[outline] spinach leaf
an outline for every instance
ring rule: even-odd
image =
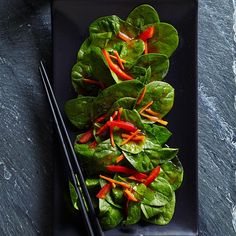
[[[99,179],[93,179],[95,178],[91,179],[93,178],[87,178],[85,181],[85,183],[88,189],[93,189],[99,186],[100,186]]]
[[[138,58],[142,55],[144,51],[145,45],[143,41],[139,39],[134,39],[124,44],[122,48],[120,53],[120,57],[128,62],[129,66],[135,62],[136,60],[136,58]],[[125,62],[124,66],[128,69]]]
[[[118,134],[117,131],[114,136],[114,140],[117,146],[122,150],[127,152],[131,154],[137,154],[143,151],[144,146],[145,144],[145,140],[143,141],[138,142],[130,141],[127,143],[123,145],[120,144],[124,141],[121,137],[119,132]]]
[[[127,215],[126,221],[125,219],[123,222],[123,224],[128,225],[135,224],[140,221],[141,217],[141,215],[142,211],[141,213],[140,203],[138,203],[130,201],[128,204]]]
[[[119,204],[118,204],[114,202],[111,196],[110,192],[109,192],[106,194],[106,198],[105,198],[108,203],[117,208],[123,209],[122,208]],[[108,183],[105,181],[106,180],[100,179],[99,182],[100,182],[100,186],[102,187],[106,184]]]
[[[111,15],[111,16],[100,17],[90,24],[89,30],[90,34],[96,33],[100,33],[109,32],[116,34],[115,35],[119,32],[120,26],[120,19],[119,17],[115,15]]]
[[[123,108],[131,110],[134,106],[136,101],[136,98],[126,97],[122,98],[121,98],[117,100],[117,101],[113,103],[112,107],[110,109],[107,114],[108,114],[108,118],[110,116],[116,111],[120,108],[122,107]]]
[[[69,180],[69,186],[70,196],[72,203],[73,207],[77,210],[79,210],[78,203],[77,203],[78,201],[78,197],[74,186]]]
[[[92,73],[94,78],[96,78],[101,82],[107,87],[113,84],[114,84],[114,82],[112,74],[106,61],[102,53],[101,49],[97,47],[93,47],[91,50],[91,59],[90,64],[92,68]]]
[[[94,172],[100,172],[101,174],[101,168],[102,170],[102,171],[106,171],[105,167],[108,165],[115,164],[115,161],[118,156],[122,154],[121,153],[118,149],[117,147],[112,147],[111,142],[110,144],[110,139],[108,139],[97,145],[97,146],[95,149],[94,156],[93,161],[94,159],[94,162],[90,164],[94,165],[94,169],[98,169],[99,170]]]
[[[113,198],[115,203],[120,204],[120,205],[124,203],[125,198],[124,197],[123,190],[119,188],[112,188],[111,193],[112,198]]]
[[[178,149],[170,148],[163,148],[159,145],[152,142],[148,139],[146,137],[146,140],[143,151],[137,154],[132,154],[128,152],[123,152],[126,158],[129,162],[137,171],[142,172],[146,172],[150,171],[158,165],[163,163],[174,158],[178,152]]]
[[[183,180],[183,175],[184,173],[182,165],[177,156],[176,157],[169,161],[168,161],[161,165],[161,171],[159,175],[160,176],[164,178],[169,182],[175,192],[180,186]]]
[[[165,225],[169,223],[173,216],[175,208],[175,194],[173,191],[173,196],[170,202],[167,204],[161,207],[156,207],[145,205],[146,204],[141,204],[141,208],[144,215],[144,220],[153,224],[161,225]]]
[[[129,81],[125,81],[121,83],[113,85],[103,90],[97,97],[94,101],[93,103],[93,107],[92,112],[93,112],[92,117],[95,118],[103,114],[107,113],[110,108],[112,107],[113,103],[117,101],[119,99],[125,97],[129,97],[136,98],[139,92],[143,87],[143,84],[137,80],[131,80]]]
[[[141,55],[134,64],[134,65],[129,71],[130,74],[134,76],[138,73],[137,72],[138,68],[143,68],[148,69],[150,66],[151,70],[151,74],[150,81],[148,82],[154,81],[158,81],[163,79],[166,75],[168,71],[169,67],[169,59],[163,54],[152,53],[148,53],[148,54]]]
[[[166,143],[172,134],[166,127],[157,125],[155,124],[144,124],[144,128],[146,133],[152,142],[162,145]]]
[[[99,216],[100,220],[100,223],[103,229],[106,230],[111,229],[115,227],[123,220],[123,216],[122,211],[118,208],[115,207],[103,199],[99,199],[99,208],[100,212]]]
[[[89,144],[83,144],[75,143],[74,146],[75,151],[78,156],[84,156],[82,157],[92,158],[94,154],[95,150],[95,149],[90,147]]]
[[[138,110],[142,107],[146,105],[148,102],[153,101],[153,103],[151,107],[152,110],[160,114],[160,118],[164,117],[171,109],[173,105],[174,99],[174,88],[170,85],[167,83],[160,81],[155,81],[146,85],[146,92],[144,97],[142,101],[136,108]]]
[[[91,94],[97,94],[98,88],[96,85],[89,86],[83,82],[84,79],[91,78],[92,74],[92,67],[85,61],[79,61],[73,66],[72,70],[71,75],[72,84],[76,92],[80,94],[83,94],[84,90],[88,93]]]
[[[77,127],[77,128],[82,129],[88,128],[90,126],[91,122],[92,104],[93,106],[94,97],[84,96],[80,96],[75,99],[68,100],[65,104],[65,112],[67,116],[71,123]]]
[[[121,116],[121,120],[123,120],[131,123],[138,128],[142,130],[144,127],[144,125],[143,124],[140,116],[136,109],[131,110],[125,109],[123,109]]]
[[[173,191],[171,186],[168,181],[163,178],[159,176],[149,185],[149,186],[146,190],[144,196],[144,197],[142,200],[142,204],[153,206],[163,206],[170,202],[173,196]]]
[[[158,22],[159,22],[159,17],[155,9],[149,5],[148,4],[144,4],[137,7],[133,10],[131,12],[128,16],[126,20],[126,21],[136,27],[141,29],[142,28],[146,25],[151,24]]]
[[[85,56],[90,53],[90,49],[91,39],[89,38],[87,38],[82,44],[77,54],[77,61],[83,60],[87,57]]]
[[[120,149],[130,153],[136,154],[142,151],[144,147],[145,143],[145,140],[138,142],[130,141],[127,143],[123,145],[121,145],[124,140],[122,139],[121,135],[122,131],[120,130],[114,133],[114,140],[116,144]],[[121,114],[121,119],[131,123],[134,125],[138,128],[142,130],[143,128],[144,127],[139,114],[135,109],[133,110],[131,110],[123,109],[122,116]]]
[[[153,37],[147,41],[148,43],[148,49],[150,53],[158,53],[165,54],[169,58],[176,49],[178,45],[179,41],[178,33],[176,29],[171,25],[166,23],[161,23],[163,22],[154,24],[154,26],[155,28]]]

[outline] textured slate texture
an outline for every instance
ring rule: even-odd
[[[38,63],[43,54],[47,57],[51,55],[50,48],[50,17],[49,4],[45,1],[1,0],[0,5],[0,113],[0,213],[0,236],[21,235],[50,235],[52,227],[52,184],[53,180],[52,163],[53,156],[52,123],[47,102],[37,69]]]
[[[31,1],[27,0],[0,0],[0,128],[0,216],[0,236],[17,235],[50,235],[52,226],[53,153],[54,155],[53,129],[51,117],[37,68],[39,60],[43,57],[49,61],[51,54],[51,44],[50,7],[48,1],[44,0]],[[235,190],[236,150],[235,130],[236,126],[235,75],[232,68],[235,58],[233,23],[234,0],[221,1],[217,0],[200,0],[199,5],[199,139],[199,227],[200,235],[213,236],[227,236],[236,235],[236,194]]]
[[[233,38],[233,1],[227,0],[223,2],[219,0],[201,0],[199,6],[199,56],[198,60],[199,66],[199,116],[199,195],[200,235],[220,235],[218,236],[236,235],[236,192],[235,185],[236,143],[235,134],[236,124],[235,99],[236,91],[235,76],[232,69],[235,54]]]

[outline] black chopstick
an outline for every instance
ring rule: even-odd
[[[49,102],[50,107],[52,111],[53,116],[62,146],[65,153],[66,159],[71,173],[72,181],[75,187],[76,192],[78,196],[78,203],[84,217],[83,216],[86,226],[86,228],[89,234],[90,235],[99,236],[104,234],[102,230],[94,209],[88,190],[85,184],[84,178],[79,164],[71,142],[67,131],[55,97],[48,78],[45,68],[41,60],[39,69],[41,76],[45,89]],[[79,186],[77,181],[75,175],[77,174],[79,181]],[[85,199],[88,210],[87,212],[84,200]],[[75,165],[71,164],[72,159]],[[82,189],[82,194],[81,192]]]

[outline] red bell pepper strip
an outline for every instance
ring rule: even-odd
[[[100,116],[101,117],[96,118],[94,122],[96,123],[100,123],[100,122],[104,121],[105,117],[106,119],[107,114],[104,114]]]
[[[105,124],[98,129],[96,133],[96,135],[100,135],[105,132],[108,127],[107,123]]]
[[[125,80],[133,80],[133,77],[132,77],[124,72],[124,71],[121,70],[119,66],[114,63],[113,62],[110,57],[109,53],[104,49],[103,48],[102,52],[110,68],[116,75]]]
[[[141,33],[140,34],[138,37],[140,39],[144,41],[148,41],[146,40],[149,39],[153,37],[154,33],[154,26],[151,26],[146,29]]]
[[[149,184],[150,184],[156,179],[160,172],[160,166],[156,166],[158,167],[154,168],[146,179],[144,183],[147,187]]]
[[[108,127],[117,127],[125,130],[131,132],[135,132],[137,129],[134,125],[128,122],[122,121],[118,121],[114,120],[116,121],[112,120],[114,121],[109,121],[106,123]]]
[[[121,106],[118,110],[117,120],[120,121],[122,112],[123,112],[123,108]]]
[[[103,186],[96,196],[98,198],[102,199],[106,198],[107,193],[109,193],[111,189],[112,185],[111,187],[111,183],[107,183],[107,184]]]
[[[143,173],[141,173],[135,170],[131,169],[127,167],[115,165],[110,165],[106,166],[106,169],[111,172],[123,173],[128,175],[132,175],[136,178],[139,179],[143,179],[147,178],[147,175]]]
[[[137,179],[141,179],[139,180],[143,179],[146,179],[148,177],[145,173],[137,172],[132,175]]]
[[[79,142],[79,143],[84,144],[88,142],[93,136],[93,131],[91,130],[89,130],[86,132],[80,137]]]
[[[98,144],[96,140],[93,141],[93,142],[89,144],[89,147],[92,148],[96,148],[97,144]]]

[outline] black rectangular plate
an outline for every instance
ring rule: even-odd
[[[65,101],[75,96],[71,85],[70,76],[71,69],[76,60],[77,52],[82,42],[88,35],[88,27],[91,22],[97,18],[102,16],[115,14],[124,19],[133,8],[141,4],[146,3],[151,5],[158,11],[161,21],[171,23],[177,28],[180,38],[180,43],[178,49],[171,58],[171,63],[169,72],[165,80],[171,84],[175,89],[176,94],[174,107],[166,119],[170,122],[168,128],[174,133],[168,145],[175,147],[180,147],[180,152],[179,157],[185,170],[184,179],[182,186],[176,193],[177,201],[175,214],[171,222],[165,226],[159,226],[147,224],[138,224],[125,228],[119,227],[115,229],[105,232],[105,235],[117,235],[115,236],[130,235],[197,235],[197,220],[198,216],[197,199],[197,59],[197,0],[148,0],[144,1],[132,0],[54,0],[52,7],[53,23],[53,68],[54,90],[60,107],[62,112]],[[83,226],[80,214],[74,214],[70,208],[68,196],[68,186],[66,174],[66,163],[64,163],[63,158],[57,155],[55,167],[55,177],[54,204],[55,208],[54,217],[54,235],[86,235]],[[68,124],[68,127],[72,140],[76,131]]]

